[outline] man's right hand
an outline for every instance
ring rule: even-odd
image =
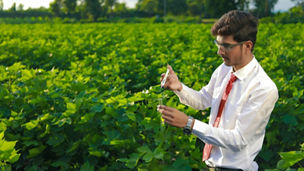
[[[167,88],[173,91],[181,91],[182,89],[182,85],[177,76],[170,65],[167,66],[167,67],[169,70],[169,74],[167,78],[166,82],[164,86],[164,88]],[[161,76],[160,81],[164,80],[165,74],[164,72]]]

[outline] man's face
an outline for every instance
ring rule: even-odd
[[[245,61],[243,56],[244,56],[243,42],[238,42],[233,39],[233,36],[223,36],[217,35],[215,43],[217,44],[218,48],[218,49],[217,53],[221,56],[224,61],[225,65],[234,67],[234,69],[238,69],[244,66]]]

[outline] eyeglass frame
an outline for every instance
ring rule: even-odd
[[[220,43],[216,40],[214,40],[214,42],[218,48],[219,49],[222,47],[223,50],[227,52],[228,52],[233,48],[239,45],[241,45],[247,41],[243,41],[235,44],[224,43]]]

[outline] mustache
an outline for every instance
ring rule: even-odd
[[[219,55],[223,58],[230,59],[228,57],[224,55]]]

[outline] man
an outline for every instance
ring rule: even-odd
[[[216,37],[215,43],[218,48],[217,53],[223,58],[223,63],[214,71],[208,84],[199,91],[194,90],[181,83],[171,67],[168,64],[169,74],[164,87],[169,89],[175,92],[179,98],[181,102],[196,109],[203,110],[211,106],[209,124],[204,123],[191,117],[176,109],[162,105],[158,107],[158,111],[162,113],[162,117],[167,124],[177,127],[184,128],[185,133],[192,133],[201,139],[205,144],[203,152],[203,160],[211,170],[258,170],[258,165],[254,160],[262,147],[266,126],[269,120],[270,115],[278,98],[278,91],[275,84],[268,76],[255,58],[252,52],[255,44],[257,31],[258,22],[256,18],[250,14],[245,12],[234,10],[223,15],[213,26],[211,30],[212,34]],[[161,81],[164,77],[164,74],[162,74]]]

